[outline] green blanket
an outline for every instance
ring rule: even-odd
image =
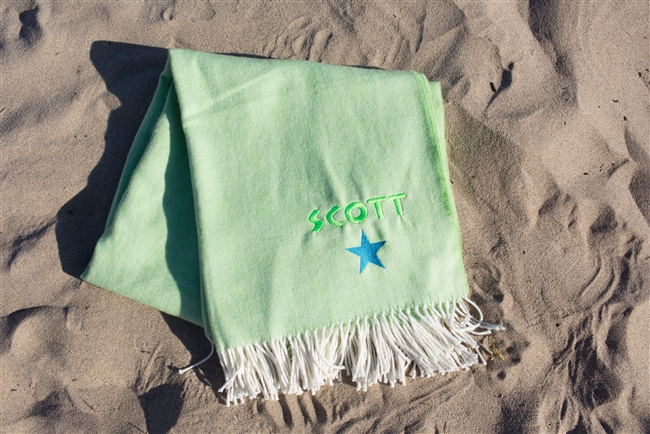
[[[276,400],[279,392],[315,391],[347,371],[360,389],[381,382],[404,382],[406,376],[464,369],[482,359],[472,334],[488,333],[490,327],[470,316],[465,304],[468,287],[463,265],[459,227],[450,186],[445,149],[443,103],[439,85],[412,71],[387,71],[327,65],[312,62],[258,59],[210,54],[174,49],[129,155],[105,228],[83,280],[200,325],[215,344],[226,375],[227,404],[260,394]]]

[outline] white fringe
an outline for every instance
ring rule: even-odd
[[[341,381],[343,370],[350,375],[360,391],[378,382],[387,383],[392,387],[398,382],[405,384],[407,376],[432,376],[437,372],[442,374],[462,369],[466,370],[477,362],[486,363],[473,336],[490,334],[492,330],[504,330],[502,326],[485,323],[478,307],[466,297],[465,302],[473,306],[479,314],[479,319],[473,318],[463,300],[426,307],[411,308],[404,311],[375,316],[266,342],[246,345],[217,352],[227,380],[218,392],[226,391],[226,405],[243,403],[246,397],[253,398],[261,394],[266,399],[277,400],[279,392],[300,395],[306,389],[314,394],[325,384],[332,385],[335,378]]]

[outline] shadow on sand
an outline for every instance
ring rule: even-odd
[[[119,99],[121,105],[110,113],[104,138],[105,144],[103,155],[88,177],[86,186],[58,210],[55,230],[62,270],[69,275],[79,278],[90,261],[95,246],[102,234],[127,156],[136,133],[151,101],[167,59],[167,49],[107,41],[95,41],[90,48],[90,58],[94,66],[105,82],[107,90]],[[178,384],[165,384],[152,389],[140,396],[149,432],[167,432],[175,425],[182,407],[182,386]],[[161,314],[171,330],[197,361],[209,352],[210,346],[200,327],[166,314]],[[196,371],[203,382],[217,388],[223,383],[223,373],[215,356]],[[166,418],[160,419],[162,413]]]

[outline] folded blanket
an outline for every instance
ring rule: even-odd
[[[275,400],[279,393],[314,392],[346,371],[363,390],[377,382],[404,382],[407,375],[429,375],[464,369],[482,359],[473,336],[487,333],[494,327],[473,318],[466,307],[468,286],[463,266],[459,228],[450,186],[445,149],[443,107],[440,86],[411,71],[382,71],[298,61],[255,59],[170,49],[168,63],[130,153],[103,234],[82,279],[204,327],[206,335],[215,343],[226,377],[227,404],[260,394]]]

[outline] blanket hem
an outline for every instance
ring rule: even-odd
[[[218,351],[226,382],[218,391],[225,392],[226,405],[243,403],[247,397],[254,398],[261,394],[266,399],[278,400],[279,392],[298,395],[307,389],[313,394],[324,385],[332,385],[335,378],[341,382],[344,370],[360,390],[366,391],[368,387],[379,382],[388,384],[392,387],[398,382],[405,384],[407,376],[429,376],[467,369],[477,363],[486,364],[475,336],[488,335],[493,330],[504,330],[502,326],[485,323],[478,307],[467,298],[453,302],[422,306],[361,319],[292,336]],[[467,305],[472,306],[478,313],[478,319],[472,316]]]

